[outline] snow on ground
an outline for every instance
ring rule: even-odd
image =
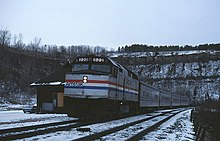
[[[72,120],[75,118],[71,118],[69,117],[65,114],[35,114],[23,113],[23,111],[21,110],[15,110],[13,111],[0,111],[0,129],[12,128],[16,127],[29,126],[33,125],[44,124],[49,123],[63,121]]]
[[[195,140],[195,134],[193,130],[193,126],[190,120],[190,114],[191,110],[187,110],[178,114],[159,127],[157,131],[154,131],[149,134],[144,136],[142,140],[158,141],[162,140],[166,141],[168,140],[172,141],[181,140],[186,140],[190,141]],[[65,114],[29,114],[25,113],[21,110],[15,110],[13,111],[0,111],[0,129],[24,126],[29,126],[38,124],[42,124],[54,122],[71,120],[75,118],[70,118]],[[90,128],[90,131],[84,132],[78,131],[74,128],[68,131],[61,131],[53,133],[27,138],[24,140],[45,140],[49,141],[58,140],[71,140],[79,138],[97,132],[103,131],[107,129],[122,125],[131,122],[135,120],[139,120],[150,116],[159,114],[159,112],[155,112],[155,113],[151,114],[136,116],[118,120],[109,121],[109,122],[93,124],[88,126],[84,126],[83,128]],[[123,140],[123,135],[128,134],[132,134],[134,130],[131,127],[130,129],[122,131],[120,137],[111,137],[111,139],[119,140]],[[144,122],[137,131],[150,125],[146,121],[144,126]],[[110,140],[110,138],[105,138],[104,136],[103,140]],[[164,112],[166,111],[159,111]]]
[[[103,140],[113,140],[122,141],[127,139],[128,138],[129,138],[134,135],[140,132],[144,129],[149,127],[162,120],[166,118],[168,116],[159,116],[161,117],[157,117],[152,120],[149,120],[135,125],[125,129],[119,131],[106,136],[102,137]]]
[[[171,141],[175,141],[179,140],[184,141],[182,140],[189,141],[194,141],[195,139],[195,134],[193,124],[190,120],[190,116],[191,110],[187,110],[178,114],[174,117],[169,120],[165,123],[161,125],[158,129],[159,130],[154,131],[149,134],[145,136],[144,136],[142,140],[157,141],[167,141],[167,140]]]
[[[6,104],[0,104],[0,111],[4,111],[13,110],[20,110],[24,107],[28,105],[13,104],[9,104],[5,103]]]
[[[161,139],[165,140],[192,140],[196,138],[190,133],[194,133],[193,130],[192,124],[190,121],[190,110],[187,111],[179,114],[178,114],[160,127],[158,133],[156,131],[151,134],[145,138],[143,139],[145,140],[161,140]],[[90,131],[86,132],[77,131],[75,128],[71,130],[67,131],[61,131],[44,135],[41,135],[25,139],[26,141],[37,140],[53,141],[54,140],[72,140],[88,135],[98,132],[102,131],[131,122],[132,121],[142,119],[150,116],[151,115],[155,115],[160,113],[153,113],[155,114],[150,114],[132,117],[118,120],[115,120],[103,123],[94,124],[87,126],[81,127],[84,128],[90,128]],[[117,140],[123,140],[123,136],[125,135],[126,130],[123,131],[125,132],[122,131],[120,137],[112,138],[105,138],[104,136],[104,140],[113,140],[111,139]],[[152,122],[145,122],[146,125],[142,124],[141,123],[141,127],[138,130],[146,127],[152,124],[154,121]],[[127,134],[132,134],[133,131],[131,127],[130,129],[132,130],[127,130]],[[169,135],[164,139],[162,138],[163,136],[161,135]],[[172,132],[172,134],[167,134],[170,132]],[[159,120],[155,119],[155,122]],[[158,136],[162,137],[159,139]],[[167,130],[168,133],[166,133]]]
[[[128,123],[129,123],[135,120],[138,120],[149,117],[152,115],[157,115],[161,113],[154,113],[152,114],[147,114],[131,117],[126,118],[118,120],[115,120],[107,122],[94,124],[86,126],[80,127],[83,128],[90,128],[90,132],[85,132],[77,131],[76,128],[73,129],[69,131],[61,131],[54,133],[47,134],[45,135],[41,135],[24,139],[27,141],[37,140],[44,141],[62,140],[72,140],[83,137],[87,135],[93,134],[94,133],[103,131],[108,129],[111,128],[122,125]]]
[[[188,51],[158,51],[157,54],[158,52],[158,56],[164,56],[179,55],[187,55],[194,54],[207,53],[214,54],[219,53],[219,51],[209,50],[192,50]],[[108,56],[112,58],[121,56],[128,57],[140,57],[155,56],[156,52],[134,52],[132,53],[110,53],[106,56]]]

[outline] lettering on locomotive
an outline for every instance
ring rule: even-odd
[[[65,86],[83,86],[83,83],[81,82],[67,82],[66,81]]]

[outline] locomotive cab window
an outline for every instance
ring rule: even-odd
[[[74,65],[73,66],[72,71],[79,71],[88,70],[89,68],[89,64],[76,64]]]
[[[111,69],[110,66],[111,65],[99,64],[92,64],[91,66],[91,70],[98,71],[102,72],[109,73]]]
[[[105,73],[110,73],[111,71],[111,66],[107,64],[90,63],[82,63],[80,64],[74,64],[72,68],[73,73],[74,72],[81,71],[95,71]]]
[[[75,64],[73,64],[72,71],[78,73],[82,72],[81,71],[89,73],[96,73],[107,74],[111,74],[112,72],[112,64],[108,59],[100,57],[80,57],[75,60]]]

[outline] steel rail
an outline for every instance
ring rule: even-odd
[[[160,114],[153,116],[149,117],[139,120],[125,124],[115,127],[109,129],[96,133],[86,136],[79,138],[73,140],[76,141],[85,141],[98,139],[102,137],[110,134],[124,129],[129,127],[130,126],[134,126],[132,125],[138,124],[144,122],[148,120],[150,120],[157,117],[162,116],[168,113],[172,113],[174,111],[167,111],[169,112],[164,112]]]
[[[158,122],[149,127],[148,127],[145,129],[134,135],[127,139],[125,140],[128,141],[140,140],[142,137],[158,128],[158,127],[170,119],[176,115],[181,112],[182,112],[184,111],[180,111],[178,112],[173,114]]]
[[[44,124],[35,125],[29,126],[17,127],[13,128],[1,129],[0,132],[0,137],[1,135],[1,134],[5,134],[15,132],[25,131],[34,129],[39,128],[44,128],[50,126],[60,125],[64,124],[73,123],[78,121],[80,120],[70,120],[68,121],[56,122]]]
[[[74,124],[68,123],[57,125],[53,125],[53,126],[32,128],[31,130],[25,131],[23,129],[22,133],[21,131],[17,132],[15,132],[7,134],[2,134],[0,138],[0,140],[8,140],[21,139],[35,136],[40,135],[46,134],[59,131],[71,130],[72,128],[76,128],[82,126],[91,125],[89,124],[98,123],[93,121],[94,122],[81,122]]]

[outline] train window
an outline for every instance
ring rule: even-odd
[[[77,71],[88,70],[89,68],[89,64],[76,64],[74,65],[73,66],[72,71]]]
[[[109,73],[110,71],[111,70],[109,65],[104,65],[96,64],[92,64],[91,69],[92,70],[103,72]]]

